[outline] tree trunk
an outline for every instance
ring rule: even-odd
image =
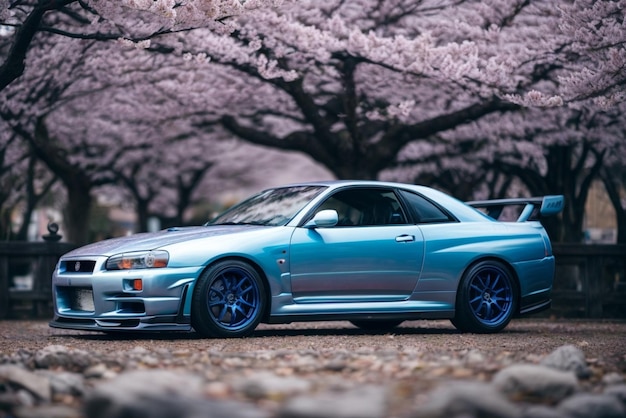
[[[137,227],[137,232],[148,232],[148,221],[149,215],[148,208],[150,200],[146,199],[141,199],[137,196],[135,196],[136,200],[136,205]]]
[[[28,237],[28,231],[31,218],[39,199],[34,189],[36,159],[33,155],[29,159],[25,182],[26,188],[26,203],[23,215],[23,220],[17,233],[15,239],[22,241],[27,241]]]
[[[90,233],[89,226],[90,212],[92,204],[92,198],[89,187],[84,187],[78,182],[74,182],[70,184],[66,183],[68,199],[64,215],[64,229],[67,235],[66,238],[67,241],[77,245],[83,245],[90,242]]]
[[[75,165],[67,158],[69,154],[66,150],[59,146],[56,139],[50,137],[44,119],[40,118],[37,122],[34,134],[30,137],[26,131],[21,134],[31,142],[33,151],[38,158],[62,181],[67,191],[67,202],[64,214],[64,229],[67,233],[67,241],[77,245],[87,244],[91,240],[89,226],[90,212],[92,204],[91,190],[98,185],[105,184],[113,180],[102,178],[95,182],[90,176],[90,173],[79,165]]]
[[[622,209],[618,214],[617,212],[617,244],[626,244],[626,210]]]
[[[622,198],[620,195],[620,184],[614,181],[614,177],[607,167],[602,170],[601,177],[610,200],[614,208],[616,214],[617,228],[617,244],[626,244],[626,208],[623,207],[622,202]]]

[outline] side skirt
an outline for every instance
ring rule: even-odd
[[[433,312],[415,312],[393,313],[386,314],[384,313],[360,313],[348,314],[344,313],[338,314],[310,314],[288,315],[278,315],[270,316],[266,323],[271,324],[284,324],[294,322],[334,321],[369,320],[411,320],[434,319],[450,319],[454,317],[454,311],[452,310]]]

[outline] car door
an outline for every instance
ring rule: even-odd
[[[418,281],[423,262],[424,244],[421,232],[417,226],[408,223],[406,214],[392,189],[356,188],[339,190],[323,202],[311,215],[325,209],[337,210],[339,220],[336,226],[325,228],[296,227],[291,240],[290,257],[292,294],[296,303],[384,301],[405,300],[411,295]]]

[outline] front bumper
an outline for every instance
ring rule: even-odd
[[[48,324],[54,328],[108,332],[127,332],[146,331],[144,332],[176,331],[187,332],[192,330],[189,317],[185,317],[181,323],[177,322],[180,318],[168,316],[159,316],[147,318],[112,320],[82,319],[56,315]]]
[[[144,269],[117,271],[108,271],[103,268],[107,257],[74,257],[70,260],[62,258],[52,276],[52,289],[54,305],[54,319],[49,323],[51,327],[82,330],[107,331],[191,331],[190,310],[190,297],[196,279],[201,271],[201,267]],[[132,285],[137,280],[141,280],[142,285],[139,291]],[[90,266],[89,271],[73,266]]]

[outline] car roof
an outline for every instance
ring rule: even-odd
[[[440,205],[453,214],[459,221],[468,222],[482,222],[493,221],[481,212],[448,194],[427,186],[404,183],[372,180],[328,180],[324,181],[301,182],[275,187],[276,188],[298,186],[325,186],[333,190],[348,186],[381,187],[388,187],[402,189],[416,192]]]

